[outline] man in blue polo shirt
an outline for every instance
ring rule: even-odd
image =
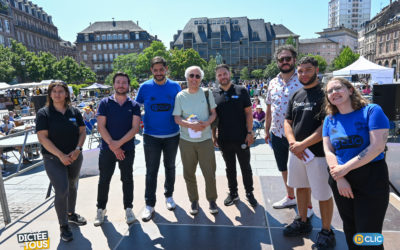
[[[117,160],[120,169],[123,192],[123,201],[126,214],[126,222],[129,224],[133,223],[136,219],[132,211],[133,195],[133,164],[135,153],[134,135],[139,131],[140,119],[140,106],[128,97],[130,81],[129,76],[121,72],[117,72],[113,78],[113,82],[115,94],[103,99],[100,103],[97,112],[98,131],[100,132],[102,139],[99,157],[99,165],[100,175],[98,184],[97,207],[97,212],[94,225],[99,227],[104,221],[104,216],[106,212],[106,205],[108,200],[109,186],[115,167]]]
[[[143,119],[144,129],[143,142],[146,165],[146,181],[145,196],[146,206],[142,215],[142,220],[146,222],[150,220],[154,214],[154,208],[156,201],[156,197],[157,177],[160,163],[161,153],[163,153],[165,173],[164,194],[166,198],[166,203],[167,209],[171,210],[175,209],[176,205],[172,197],[174,189],[175,177],[175,161],[179,140],[179,127],[175,122],[172,113],[174,109],[175,99],[177,94],[181,89],[178,83],[166,78],[166,74],[168,69],[164,58],[157,56],[151,60],[151,70],[154,78],[143,83],[139,89],[136,99],[137,102],[144,105],[145,113]]]

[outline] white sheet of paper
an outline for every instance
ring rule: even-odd
[[[307,157],[304,156],[305,160],[302,160],[306,163],[307,163],[311,161],[313,158],[314,160],[315,155],[307,148],[303,151],[309,156]]]
[[[197,131],[197,132],[193,130],[190,128],[188,128],[188,130],[190,138],[200,138],[202,134],[202,131]]]

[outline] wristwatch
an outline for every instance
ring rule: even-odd
[[[78,146],[77,145],[76,149],[82,151],[82,147]]]
[[[247,134],[251,135],[252,133],[252,131],[248,131]]]

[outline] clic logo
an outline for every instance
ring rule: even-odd
[[[355,245],[362,246],[375,246],[382,245],[384,241],[384,237],[382,234],[378,233],[358,233],[353,236],[353,241]]]

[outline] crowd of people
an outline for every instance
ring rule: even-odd
[[[133,223],[137,219],[133,213],[133,166],[135,158],[135,146],[134,139],[139,130],[141,119],[144,125],[143,142],[146,169],[145,192],[145,207],[141,215],[143,222],[151,220],[155,213],[157,178],[162,154],[165,172],[164,191],[165,204],[168,210],[175,210],[176,204],[173,198],[175,182],[175,161],[179,147],[183,168],[183,173],[190,202],[190,214],[195,215],[199,212],[199,196],[195,172],[198,164],[204,177],[209,212],[214,215],[220,211],[217,205],[215,146],[220,149],[225,162],[229,193],[224,201],[224,206],[230,206],[239,200],[236,161],[238,159],[247,201],[254,207],[258,205],[254,192],[250,147],[253,143],[255,130],[265,126],[265,142],[271,145],[286,190],[283,199],[271,205],[278,210],[298,205],[298,214],[282,233],[287,237],[304,237],[313,230],[310,218],[313,214],[311,195],[319,202],[322,224],[313,249],[329,249],[336,245],[335,235],[331,227],[334,198],[342,220],[347,243],[350,249],[358,248],[351,238],[358,232],[381,233],[383,221],[388,204],[388,174],[383,152],[388,134],[388,120],[378,105],[368,104],[347,80],[340,78],[332,78],[325,87],[317,79],[318,63],[313,57],[303,57],[296,66],[296,51],[291,45],[285,45],[277,49],[276,58],[280,72],[269,84],[266,90],[266,113],[256,93],[252,104],[249,85],[232,84],[228,65],[220,64],[215,69],[219,87],[211,91],[200,86],[205,73],[199,66],[192,66],[186,69],[187,88],[182,90],[179,84],[167,78],[168,65],[162,57],[153,58],[150,65],[153,78],[141,84],[134,100],[129,97],[130,78],[127,74],[120,72],[113,77],[114,93],[100,102],[96,111],[97,127],[102,138],[99,156],[99,166],[100,174],[97,189],[97,206],[94,225],[99,226],[104,223],[111,179],[117,162],[121,172],[124,211],[127,224]],[[85,127],[95,115],[88,107],[82,117],[80,111],[70,105],[70,95],[66,84],[59,82],[50,83],[48,91],[48,105],[37,113],[36,128],[42,147],[45,168],[56,193],[55,204],[63,241],[74,239],[68,223],[84,225],[87,221],[75,211],[79,172],[82,162],[82,147],[85,140]],[[252,84],[251,89],[264,89],[263,82]],[[140,105],[144,106],[144,116],[140,111]]]

